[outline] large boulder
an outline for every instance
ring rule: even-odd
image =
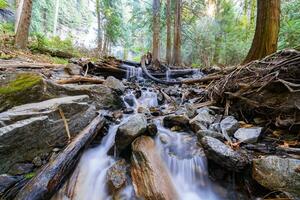
[[[103,84],[108,87],[115,90],[116,91],[121,94],[124,93],[125,89],[125,87],[123,83],[119,80],[114,77],[110,76],[104,81],[104,83]]]
[[[124,124],[120,125],[117,131],[116,137],[115,138],[115,142],[118,152],[120,152],[127,148],[135,139],[143,134],[147,129],[147,121],[144,115],[142,114],[136,114],[132,116],[131,116],[126,120]]]
[[[90,98],[90,100],[96,102],[96,106],[100,109],[118,109],[122,107],[122,100],[119,95],[107,86],[101,85],[59,85],[51,81],[44,79],[40,74],[34,73],[22,73],[12,72],[10,73],[1,74],[0,83],[0,112],[2,112],[13,107],[29,103],[33,103],[60,97],[68,96],[83,95],[88,95]]]
[[[20,176],[11,176],[6,174],[2,174],[1,176],[0,174],[0,198],[4,193],[4,192],[8,190],[10,188],[16,183],[22,179],[22,177]]]
[[[11,167],[17,163],[26,163],[41,155],[49,153],[55,146],[62,147],[67,144],[67,136],[66,129],[60,112],[61,110],[67,120],[71,136],[73,137],[86,127],[96,115],[96,108],[93,104],[89,104],[90,98],[86,95],[79,96],[57,98],[37,103],[27,104],[15,107],[7,111],[0,114],[0,173],[6,173]]]
[[[225,144],[219,140],[212,137],[206,136],[201,139],[201,143],[205,151],[205,153],[208,159],[214,161],[215,163],[220,165],[226,168],[230,171],[239,171],[243,169],[248,165],[250,164],[250,162],[247,156],[241,153],[242,152],[235,151]]]
[[[269,156],[256,159],[253,160],[253,166],[252,175],[255,180],[263,186],[273,191],[280,191],[284,192],[289,193],[296,199],[300,198],[300,160],[296,159],[287,158],[283,158],[276,156]]]
[[[261,133],[262,129],[261,127],[254,127],[252,128],[241,128],[237,130],[234,134],[234,136],[239,142],[246,143],[256,143]]]
[[[164,162],[157,151],[154,141],[150,137],[146,136],[141,136],[135,140],[132,144],[131,173],[134,188],[136,193],[139,198],[147,200],[154,200],[152,199],[161,200],[174,200],[178,199],[176,191]]]

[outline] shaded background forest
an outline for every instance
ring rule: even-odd
[[[30,46],[32,50],[45,47],[69,51],[79,54],[84,53],[98,52],[92,50],[101,48],[102,54],[113,55],[120,58],[138,61],[141,54],[151,50],[152,40],[152,0],[56,0],[51,1],[43,0],[33,0],[33,7],[30,33],[31,37]],[[184,64],[193,66],[232,65],[240,63],[246,55],[251,45],[255,28],[256,14],[256,0],[184,0],[182,15],[182,55]],[[279,49],[290,48],[299,48],[300,40],[300,2],[296,0],[281,0],[281,24],[278,47]],[[12,0],[0,0],[0,18],[1,22],[0,29],[2,33],[13,33],[14,26],[13,22],[16,2]],[[166,1],[161,1],[161,29],[160,34],[161,40],[161,59],[165,60],[166,34]],[[97,44],[100,36],[102,43],[101,47]],[[99,25],[97,19],[98,15],[101,20]],[[174,9],[174,1],[170,2]]]

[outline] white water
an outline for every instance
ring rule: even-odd
[[[158,134],[155,140],[157,147],[160,151],[162,157],[170,171],[171,177],[181,200],[217,200],[219,199],[212,190],[212,186],[208,178],[207,171],[206,160],[201,149],[197,145],[197,138],[187,133],[172,132],[161,125],[161,120],[157,119],[155,122],[158,128]],[[117,130],[120,125],[112,125],[107,134],[102,140],[101,144],[96,148],[87,150],[83,155],[78,165],[69,182],[70,182],[66,190],[61,190],[53,200],[108,200],[112,199],[107,192],[106,183],[106,175],[107,171],[116,161],[114,157],[108,155],[108,151],[114,146],[115,137]],[[138,106],[150,107],[158,106],[156,93],[150,89],[147,89],[139,99],[135,99],[135,111]],[[121,193],[122,199],[133,199],[134,194],[133,187],[129,184]],[[128,118],[124,118],[121,124],[126,123]]]
[[[197,138],[192,136],[188,133],[180,132],[173,132],[168,129],[164,128],[161,124],[160,120],[156,120],[156,124],[158,128],[158,135],[156,138],[156,144],[160,150],[161,154],[167,165],[171,173],[174,184],[181,200],[215,200],[219,199],[212,189],[212,185],[208,177],[207,167],[206,163],[206,159],[204,155],[203,150],[197,146]]]
[[[134,77],[138,80],[142,80],[143,78],[143,73],[141,68],[139,68],[141,67],[137,68],[133,66],[125,65],[122,66],[126,67],[126,79],[129,79]]]

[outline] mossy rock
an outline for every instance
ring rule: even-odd
[[[8,73],[2,75],[2,79],[0,79],[0,112],[1,112],[10,108],[16,106],[28,103],[39,101],[46,98],[42,98],[43,94],[43,88],[44,83],[41,75],[34,73]]]

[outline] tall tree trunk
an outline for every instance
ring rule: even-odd
[[[182,64],[181,55],[181,16],[182,4],[182,0],[176,0],[175,7],[175,12],[174,29],[174,35],[173,52],[173,63],[175,66],[179,66]]]
[[[220,45],[222,40],[222,34],[223,30],[221,30],[215,34],[215,50],[213,58],[213,63],[215,64],[219,64],[220,51],[221,47]],[[221,4],[220,0],[216,0],[215,5],[216,3],[215,18],[218,22],[221,17],[220,15],[222,14],[220,12],[221,8],[220,10],[221,5],[219,4]]]
[[[153,63],[156,64],[158,60],[159,62],[160,44],[160,0],[153,0],[153,6],[152,4],[153,12],[153,32],[152,49]]]
[[[101,53],[102,47],[102,39],[101,24],[101,15],[100,4],[100,0],[96,0],[96,6],[97,22],[97,45],[99,52],[100,53]]]
[[[20,16],[16,31],[15,42],[15,46],[18,48],[25,49],[27,46],[29,31],[30,24],[31,20],[32,6],[32,0],[21,0],[24,2],[21,4],[20,2],[20,6],[22,5],[22,10],[21,8]]]
[[[16,7],[15,22],[15,34],[17,31],[21,15],[23,5],[24,1],[25,0],[17,0],[15,1]]]
[[[53,30],[53,35],[56,35],[57,33],[58,18],[59,14],[59,10],[60,0],[56,0],[55,9],[54,23]]]
[[[167,10],[167,23],[166,21],[167,29],[167,34],[166,51],[166,58],[167,64],[170,64],[171,62],[172,57],[171,53],[172,49],[171,34],[171,0],[167,0],[166,4]]]
[[[277,49],[278,37],[280,25],[280,0],[257,0],[257,17],[256,28],[254,37],[251,48],[246,58],[243,63],[247,63],[254,60],[260,59],[270,54],[275,52]]]

